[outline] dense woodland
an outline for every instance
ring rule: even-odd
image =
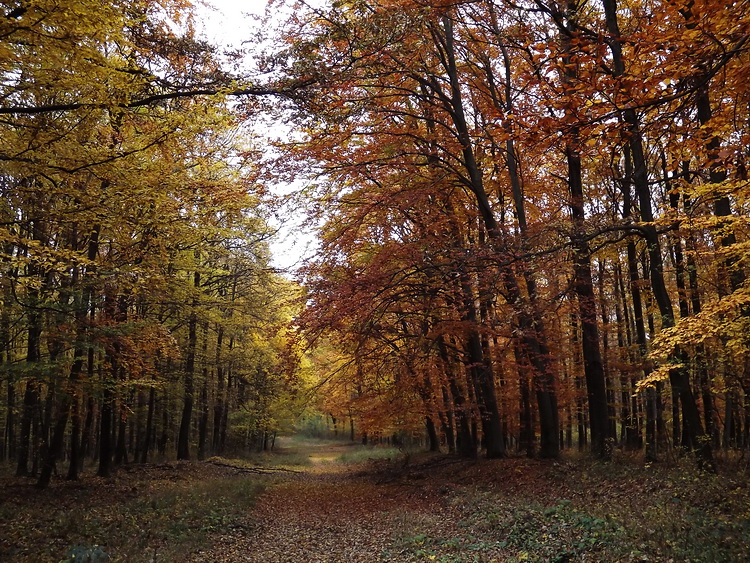
[[[109,475],[113,464],[150,460],[155,456],[187,459],[262,444],[275,429],[294,399],[282,400],[295,386],[283,377],[287,354],[286,336],[296,287],[271,269],[263,184],[257,180],[256,150],[240,130],[241,112],[231,112],[222,95],[200,96],[194,90],[216,94],[230,83],[209,46],[194,36],[183,2],[84,2],[21,2],[1,19],[2,65],[1,155],[2,165],[2,312],[0,323],[2,374],[2,457],[16,463],[18,475],[36,474],[43,486],[54,471],[75,479],[87,456],[95,460],[99,475]]]
[[[287,151],[324,178],[317,188],[323,249],[304,274],[310,302],[301,326],[337,355],[328,398],[331,411],[355,413],[368,426],[425,424],[432,445],[472,456],[480,445],[489,457],[501,457],[512,447],[543,457],[557,457],[562,447],[589,447],[605,459],[616,445],[644,452],[653,461],[673,447],[694,451],[706,468],[713,465],[712,449],[746,447],[750,436],[748,245],[748,37],[750,14],[747,2],[544,2],[529,2],[337,2],[294,19],[287,30],[292,71],[318,78],[304,102],[304,140]]]
[[[34,475],[44,487],[54,473],[76,479],[84,464],[106,477],[115,465],[164,458],[190,459],[263,446],[311,404],[359,439],[427,437],[430,447],[469,456],[503,457],[512,451],[553,459],[565,448],[587,449],[607,460],[617,447],[644,452],[647,461],[689,451],[709,470],[717,451],[745,450],[750,444],[750,310],[747,163],[750,134],[750,5],[745,1],[590,1],[340,2],[293,5],[287,21],[271,18],[251,64],[237,65],[195,34],[190,3],[182,0],[36,1],[6,3],[0,22],[0,294],[1,455],[21,476]],[[295,181],[322,242],[318,251],[293,283],[270,267],[269,216],[277,206],[272,186]],[[268,148],[243,125],[269,116],[284,122],[291,135]]]

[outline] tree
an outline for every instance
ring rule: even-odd
[[[215,320],[229,333],[227,307],[235,307],[238,317],[264,319],[251,330],[277,332],[278,318],[266,313],[267,299],[251,300],[251,292],[266,294],[277,286],[268,271],[267,230],[251,167],[255,154],[236,142],[236,119],[220,97],[196,97],[196,85],[218,92],[226,79],[208,46],[192,37],[181,2],[109,2],[102,5],[84,1],[71,6],[42,1],[13,10],[2,22],[3,76],[0,154],[2,159],[3,259],[7,267],[0,274],[5,299],[16,301],[5,319],[25,328],[22,339],[4,330],[2,343],[7,355],[24,361],[22,371],[4,362],[3,374],[13,392],[25,382],[23,413],[20,421],[7,416],[9,450],[16,449],[18,474],[39,474],[38,486],[47,486],[67,443],[71,453],[70,476],[76,479],[85,450],[92,454],[93,425],[98,424],[99,474],[109,475],[113,464],[125,463],[133,454],[145,461],[150,449],[169,440],[173,396],[192,397],[191,380],[171,381],[172,373],[178,367],[202,384],[201,409],[208,408],[208,335],[198,330],[204,319]],[[180,452],[185,453],[192,439],[183,431]],[[155,421],[161,418],[163,439],[155,440]],[[220,363],[227,340],[215,345]],[[144,419],[144,393],[148,392],[148,419]],[[195,413],[185,408],[188,429]],[[245,269],[230,276],[235,261]],[[246,276],[239,293],[236,275]],[[223,381],[225,405],[230,382]]]
[[[564,375],[565,410],[577,399],[577,367],[581,365],[587,384],[588,408],[579,417],[579,438],[590,424],[595,452],[606,458],[615,435],[618,404],[623,437],[638,445],[639,413],[646,413],[647,454],[652,458],[665,431],[658,380],[667,373],[677,415],[671,429],[710,467],[711,453],[695,394],[694,369],[675,339],[675,295],[681,307],[681,325],[700,304],[684,301],[688,269],[673,231],[690,223],[695,235],[711,232],[693,222],[702,198],[726,178],[722,167],[745,168],[731,162],[719,136],[694,132],[694,125],[724,127],[704,101],[706,88],[722,69],[721,111],[734,111],[747,19],[734,10],[730,26],[724,16],[709,17],[700,32],[692,20],[693,4],[665,6],[663,18],[641,18],[652,7],[635,3],[623,11],[607,0],[603,5],[475,2],[466,5],[339,3],[297,14],[286,32],[287,44],[279,60],[289,61],[288,76],[324,76],[297,105],[302,140],[288,148],[285,174],[299,166],[314,170],[321,204],[327,205],[326,251],[309,272],[316,334],[328,329],[359,341],[345,350],[354,360],[370,353],[364,344],[382,337],[394,353],[449,321],[463,323],[464,334],[448,330],[423,349],[412,344],[408,357],[427,358],[443,345],[448,365],[461,341],[469,385],[448,368],[445,387],[430,377],[432,395],[422,396],[423,403],[434,405],[445,390],[489,422],[488,411],[502,415],[491,399],[505,384],[496,376],[515,363],[523,425],[531,427],[525,380],[533,379],[542,429],[542,455],[555,456],[559,437],[557,393]],[[720,268],[732,274],[733,306],[742,309],[743,266],[727,230],[740,227],[714,205],[713,215],[725,226],[716,243],[733,255]],[[647,355],[654,336],[660,353],[672,346],[667,365],[652,371]],[[707,186],[695,193],[701,175],[687,169],[693,160],[707,163]],[[645,405],[629,396],[638,372],[644,373]],[[683,190],[689,177],[685,211],[678,212],[668,191]],[[412,361],[404,359],[389,369],[419,381]],[[743,201],[736,183],[730,196],[720,188],[714,196],[722,210],[732,198]],[[745,125],[734,120],[722,138],[741,140]],[[691,39],[716,35],[689,53],[690,65],[683,62]],[[712,393],[700,375],[704,411],[712,408]],[[418,311],[431,319],[420,328],[408,320]],[[482,437],[505,434],[485,424]],[[613,350],[610,327],[616,326],[619,350]],[[691,269],[692,291],[705,293]],[[675,271],[670,270],[666,249],[672,251]],[[566,201],[571,215],[563,214],[559,201]],[[419,304],[410,291],[419,291],[425,302]],[[337,307],[342,298],[357,307]],[[419,276],[421,290],[409,285]],[[607,307],[612,295],[620,304]]]

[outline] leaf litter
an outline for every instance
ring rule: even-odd
[[[377,451],[339,443],[300,443],[291,457],[283,449],[262,461],[215,458],[202,462],[135,465],[122,467],[113,480],[88,477],[78,483],[56,480],[47,492],[33,489],[31,480],[3,477],[0,486],[0,561],[58,563],[73,545],[101,546],[114,562],[309,562],[332,563],[434,561],[446,562],[587,561],[750,561],[750,493],[746,468],[738,465],[717,476],[698,474],[689,463],[646,467],[631,458],[607,465],[570,454],[559,461],[542,461],[518,457],[498,460],[470,460],[425,453],[400,454],[384,460]],[[357,461],[344,461],[354,450],[374,457],[349,456]]]

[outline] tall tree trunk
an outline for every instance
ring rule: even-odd
[[[99,443],[99,463],[97,475],[101,477],[109,477],[111,473],[112,455],[113,451],[112,442],[112,433],[114,404],[114,393],[106,383],[103,392],[100,416]],[[116,359],[113,368],[117,367]]]
[[[432,417],[426,415],[425,420],[426,433],[428,437],[429,449],[430,452],[440,452],[440,442],[436,428],[435,424]]]
[[[559,429],[555,375],[551,367],[541,317],[535,315],[527,310],[514,273],[510,266],[504,266],[502,275],[507,301],[514,307],[521,343],[535,368],[535,390],[539,407],[541,438],[540,456],[545,457],[557,457],[559,453]],[[455,127],[457,136],[462,146],[462,164],[468,176],[467,187],[474,195],[478,210],[491,245],[496,250],[502,250],[501,232],[493,213],[482,177],[482,171],[477,162],[463,107],[462,91],[458,74],[453,41],[453,23],[449,16],[442,18],[442,28],[439,32],[435,27],[435,38],[438,45],[443,48],[445,57],[445,68],[450,84],[450,104],[449,111]]]
[[[16,476],[29,476],[28,462],[31,448],[32,423],[39,416],[40,402],[40,384],[35,373],[41,360],[41,347],[42,319],[39,307],[42,293],[40,288],[30,284],[28,291],[27,330],[26,362],[30,369],[31,374],[27,379],[22,408],[16,472]],[[31,226],[32,239],[39,241],[44,240],[43,228],[39,220],[33,220]],[[44,277],[35,263],[31,261],[26,272],[30,279],[38,278],[44,286]]]
[[[611,457],[613,447],[616,442],[617,432],[617,401],[613,379],[609,369],[609,361],[608,356],[610,347],[609,310],[607,305],[608,301],[606,294],[606,282],[607,274],[606,261],[602,259],[598,261],[598,300],[600,304],[602,362],[603,369],[605,376],[607,410],[608,428],[608,439],[604,446],[609,450],[604,457]]]
[[[6,412],[2,451],[0,455],[0,461],[16,459],[16,438],[15,431],[16,422],[15,418],[16,406],[16,383],[12,378],[8,378],[6,384]],[[0,308],[0,364],[12,364],[10,310],[13,301],[12,288],[4,276],[0,281],[3,289],[2,302],[2,308]],[[7,248],[4,254],[9,255]]]
[[[87,399],[86,416],[82,431],[81,442],[81,455],[77,465],[78,472],[83,469],[85,457],[92,453],[92,458],[96,449],[92,443],[96,404],[95,399],[93,395],[89,395]],[[89,381],[94,381],[94,377],[95,371],[94,367],[95,351],[92,345],[88,348],[87,375]]]
[[[584,227],[585,217],[584,212],[580,157],[571,142],[566,149],[568,164],[568,182],[571,195],[571,208],[574,222],[572,243],[574,268],[574,288],[578,303],[578,314],[581,327],[581,345],[584,373],[586,383],[592,450],[599,458],[608,459],[611,454],[611,449],[607,447],[607,441],[610,437],[609,426],[606,383],[600,345],[600,336],[588,245],[585,241]]]
[[[480,336],[476,329],[470,329],[465,346],[465,353],[468,358],[470,375],[477,396],[485,448],[487,457],[491,459],[505,457],[505,448],[495,387],[495,378],[491,364],[485,356]],[[464,319],[473,326],[479,325],[479,320],[475,305],[474,293],[466,275],[462,272],[462,283],[464,295]]]
[[[116,431],[115,451],[114,462],[115,466],[123,465],[128,463],[127,450],[127,431],[129,418],[127,414],[129,407],[125,397],[121,396],[119,403],[119,407],[116,419],[117,420]]]
[[[454,418],[456,421],[456,445],[458,453],[461,457],[474,458],[477,454],[477,446],[471,432],[467,402],[458,385],[456,376],[453,372],[451,360],[448,353],[448,349],[443,336],[438,336],[438,349],[446,374],[453,400],[454,412]]]
[[[74,396],[73,401],[71,416],[70,455],[66,480],[78,480],[79,476],[79,472],[80,460],[83,448],[81,440],[82,431],[83,401],[82,397]]]
[[[202,356],[203,360],[201,398],[200,405],[201,409],[198,427],[198,460],[205,460],[207,448],[207,437],[209,413],[209,406],[208,387],[209,383],[208,354],[208,322],[203,322],[203,335]]]
[[[154,418],[156,402],[155,386],[153,385],[149,387],[148,406],[147,417],[144,433],[144,441],[141,453],[140,462],[145,464],[148,460],[149,453],[152,446],[152,437],[154,430]]]
[[[226,398],[223,409],[220,427],[219,454],[225,451],[226,446],[228,423],[228,415],[232,401],[231,392],[234,382],[232,366],[230,365],[226,370]],[[228,351],[230,356],[234,348],[235,338],[232,334],[229,340],[228,347]]]
[[[650,371],[646,362],[647,348],[647,341],[645,324],[643,312],[644,310],[640,287],[640,276],[635,242],[631,238],[627,242],[627,263],[630,293],[633,309],[633,323],[635,331],[635,340],[638,351],[638,361],[642,367],[644,376],[648,375]],[[658,457],[659,445],[657,439],[658,417],[660,411],[658,407],[659,396],[656,388],[650,386],[646,391],[646,433],[645,437],[646,457],[647,461],[657,461]],[[632,198],[631,185],[633,174],[632,161],[630,151],[626,150],[624,155],[625,165],[625,180],[621,186],[623,198],[623,219],[628,220],[631,215]]]
[[[102,380],[103,391],[100,418],[99,453],[99,464],[97,475],[103,477],[109,477],[111,474],[113,455],[116,445],[116,432],[115,417],[117,396],[115,390],[122,377],[122,368],[120,360],[121,345],[115,336],[114,341],[106,351],[109,368],[109,376],[106,380]],[[122,296],[115,296],[113,287],[108,296],[106,294],[103,314],[108,318],[119,324],[125,320],[124,316],[127,312],[126,302]]]
[[[519,343],[514,344],[514,351],[516,362],[519,367],[519,427],[520,431],[519,440],[519,448],[524,451],[527,457],[534,457],[535,453],[535,431],[532,411],[533,409],[531,395],[530,378],[528,372],[530,368],[528,361],[524,358]]]
[[[43,488],[48,485],[57,460],[63,455],[65,433],[70,412],[74,408],[74,429],[71,438],[71,462],[69,466],[68,479],[77,479],[77,462],[80,421],[79,417],[80,391],[80,382],[85,359],[86,345],[88,338],[88,317],[90,309],[92,290],[90,283],[86,278],[95,272],[94,266],[89,266],[84,273],[80,272],[78,267],[74,268],[71,282],[75,289],[83,279],[84,287],[75,305],[76,339],[73,356],[73,362],[69,374],[67,388],[61,390],[60,397],[57,407],[57,416],[47,454],[36,486]],[[92,265],[98,256],[99,246],[100,225],[94,225],[88,237],[87,256],[88,262]],[[78,246],[76,240],[73,245]]]
[[[170,433],[170,401],[168,392],[165,390],[160,400],[161,404],[161,433],[158,442],[158,451],[160,456],[165,457]]]
[[[207,435],[209,414],[208,393],[208,379],[207,374],[205,374],[201,392],[201,410],[198,428],[198,459],[202,460],[206,458],[206,453]]]
[[[633,334],[638,321],[643,326],[642,311],[640,299],[640,292],[637,285],[633,285],[631,279],[631,297],[634,297],[633,292],[637,292],[637,298],[640,314],[640,320],[631,321],[631,317],[635,317],[635,312],[631,315],[627,298],[628,291],[626,289],[621,267],[618,262],[617,269],[617,278],[622,314],[622,323],[625,328],[625,336],[622,341],[628,350],[625,356],[626,364],[630,366],[628,370],[629,372],[623,384],[623,404],[627,402],[626,397],[630,396],[630,405],[628,412],[626,435],[626,445],[629,449],[636,450],[641,449],[643,445],[643,439],[641,427],[642,414],[641,403],[635,393],[636,383],[641,372],[643,362],[642,351],[645,346],[645,340],[642,346],[637,336],[634,340]],[[630,352],[634,342],[638,342],[638,351],[635,360]],[[643,336],[645,339],[645,329],[642,329]],[[627,267],[630,271],[629,261]]]
[[[196,271],[194,275],[194,288],[196,295],[192,301],[192,306],[188,323],[188,340],[186,354],[184,388],[183,407],[177,447],[177,460],[190,460],[190,431],[194,399],[194,387],[195,361],[197,341],[197,312],[198,300],[197,293],[200,287],[201,280],[200,272]]]
[[[573,252],[574,289],[578,304],[578,315],[581,328],[581,347],[583,359],[584,374],[586,382],[592,450],[599,458],[608,459],[611,455],[611,448],[607,447],[607,442],[610,437],[609,428],[606,382],[600,345],[600,337],[591,267],[591,253],[586,239],[584,202],[581,159],[579,151],[580,139],[577,127],[571,127],[567,132],[565,145],[568,173],[567,180],[570,197],[569,205],[572,217],[571,245]],[[578,4],[568,0],[565,15],[566,29],[559,34],[563,52],[563,83],[567,92],[575,91],[577,80],[577,65],[573,46],[571,39],[579,32],[576,24]]]
[[[28,465],[30,451],[32,422],[40,406],[39,386],[38,382],[32,379],[27,379],[24,396],[20,430],[16,474],[16,476],[29,476],[29,471]]]
[[[16,420],[15,422],[16,399],[16,391],[15,382],[9,380],[7,383],[7,408],[4,433],[4,452],[3,461],[6,459],[10,460],[14,459],[16,454],[15,447],[16,439],[15,432]]]
[[[71,405],[74,398],[75,390],[72,385],[66,390],[61,390],[62,397],[59,402],[57,417],[52,433],[52,437],[42,467],[37,483],[37,487],[43,488],[48,485],[57,460],[62,457],[65,433]],[[78,380],[82,371],[83,363],[83,352],[82,345],[77,345],[69,377],[72,384]]]
[[[225,399],[225,391],[224,370],[222,352],[224,329],[222,325],[217,325],[216,353],[215,357],[216,369],[216,392],[214,406],[212,448],[212,453],[219,453],[221,422]]]
[[[634,109],[628,108],[623,111],[623,117],[629,128],[630,138],[629,144],[633,162],[633,182],[639,203],[641,219],[644,223],[642,231],[648,247],[651,286],[661,317],[661,328],[665,329],[674,326],[674,314],[671,301],[664,282],[663,265],[660,242],[654,223],[647,166],[638,117]],[[674,368],[669,375],[673,393],[678,394],[690,444],[701,444],[697,451],[700,464],[709,467],[713,467],[712,455],[710,441],[705,437],[686,368]],[[602,0],[604,8],[607,27],[612,40],[608,43],[612,53],[615,78],[623,76],[625,71],[618,20],[616,0]],[[682,365],[687,359],[683,352],[678,351],[675,358]]]

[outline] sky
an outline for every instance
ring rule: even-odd
[[[240,48],[243,42],[252,38],[260,23],[255,17],[263,15],[269,0],[194,0],[196,8],[195,12],[198,17],[196,28],[212,43],[221,47],[232,48]],[[315,247],[315,238],[309,231],[304,232],[299,225],[304,219],[299,212],[289,209],[285,215],[293,217],[282,222],[272,220],[270,224],[279,231],[271,245],[273,256],[272,265],[284,271],[291,272],[300,265],[302,259],[311,255]],[[279,186],[280,193],[287,193],[292,189],[288,186]]]
[[[258,23],[252,20],[250,16],[263,14],[267,4],[267,0],[195,0],[196,13],[200,16],[204,29],[207,38],[216,44],[238,46],[252,34],[253,28],[257,27]]]

